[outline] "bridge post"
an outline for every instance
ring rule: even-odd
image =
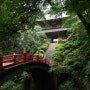
[[[26,48],[24,48],[23,53],[23,57],[25,63],[27,60],[27,55]]]
[[[16,63],[16,54],[14,52],[13,57],[13,61],[15,65]]]
[[[47,60],[44,56],[43,61],[45,63],[47,63]]]
[[[36,61],[38,62],[40,58],[39,57],[38,52],[36,55]]]
[[[1,52],[0,53],[0,70],[4,69],[3,68],[3,56]]]

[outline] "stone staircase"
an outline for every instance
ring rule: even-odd
[[[53,60],[52,59],[52,53],[54,52],[55,46],[58,44],[56,43],[50,43],[50,44],[45,54],[45,58],[49,61]]]

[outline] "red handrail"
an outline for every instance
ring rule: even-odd
[[[7,55],[3,57],[4,56],[0,55],[0,70],[4,69],[2,68],[4,67],[8,66],[7,67],[14,65],[18,63],[20,63],[24,62],[22,63],[27,62],[42,62],[48,64],[50,66],[51,66],[51,62],[48,61],[45,57],[41,59],[41,58],[37,53],[36,55],[28,54],[24,51],[23,54],[15,54],[15,53],[12,55]],[[35,57],[35,58],[34,59],[34,57]],[[9,63],[9,64],[8,65],[8,63]],[[5,65],[4,66],[4,64],[5,64]]]

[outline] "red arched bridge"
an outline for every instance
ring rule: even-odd
[[[33,55],[31,54],[27,54],[24,50],[23,54],[15,54],[15,53],[12,55],[7,55],[3,57],[4,56],[0,55],[0,71],[4,69],[5,68],[6,68],[16,65],[28,62],[41,62],[49,65],[50,66],[51,66],[51,62],[46,59],[45,57],[41,58],[38,54]]]
[[[29,90],[34,90],[34,89],[30,86],[33,84],[34,86],[34,88],[37,88],[35,90],[55,90],[57,89],[57,83],[56,74],[55,76],[54,72],[49,73],[51,72],[49,72],[51,65],[52,67],[51,62],[50,62],[45,58],[46,57],[42,58],[37,54],[33,55],[29,54],[27,54],[25,50],[24,50],[23,54],[19,54],[7,55],[3,57],[4,56],[0,55],[0,86],[4,83],[11,79],[15,76],[18,75],[24,71],[28,72],[31,76],[33,78],[28,78],[30,79],[23,82],[25,82],[23,86],[24,86],[24,90],[28,89]],[[34,80],[34,84],[33,82]]]

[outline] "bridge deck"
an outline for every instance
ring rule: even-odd
[[[14,64],[12,63],[14,62],[5,62],[7,63],[3,63],[3,67],[10,65]]]

